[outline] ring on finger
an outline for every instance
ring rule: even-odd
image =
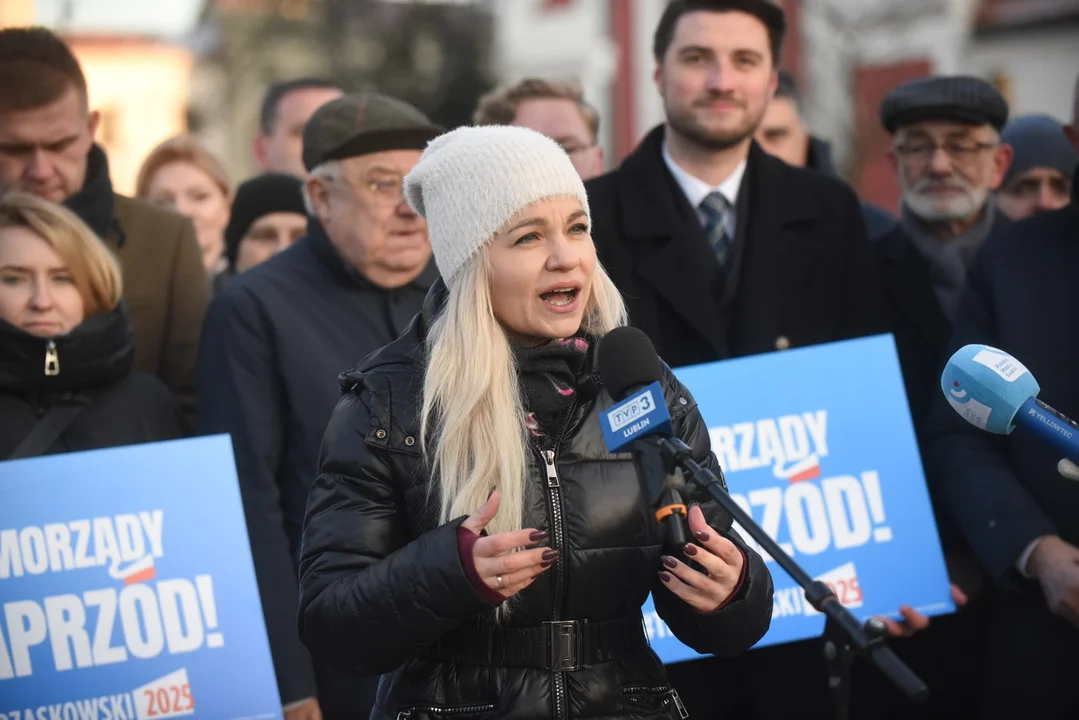
[[[499,589],[503,589],[504,587],[504,583],[503,578],[501,575],[497,575],[499,576],[496,576],[496,581]]]

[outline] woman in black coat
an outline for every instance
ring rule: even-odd
[[[181,435],[177,413],[168,389],[156,377],[132,371],[134,338],[121,297],[121,276],[118,266],[100,240],[72,212],[23,192],[0,196],[0,460],[174,439]]]
[[[325,434],[319,474],[309,497],[301,556],[300,632],[311,652],[346,671],[383,675],[372,718],[674,718],[687,715],[643,629],[641,606],[651,592],[658,612],[678,638],[698,651],[729,656],[745,652],[765,634],[772,614],[772,582],[765,564],[733,532],[715,530],[723,514],[709,502],[689,512],[694,540],[675,557],[662,556],[663,535],[627,455],[611,455],[604,446],[597,416],[612,402],[597,374],[594,349],[603,335],[626,321],[623,302],[595,258],[584,189],[567,156],[553,141],[521,127],[462,128],[433,141],[403,183],[409,204],[428,221],[430,239],[445,285],[434,287],[424,310],[402,337],[342,376],[344,393]],[[687,390],[664,367],[663,389],[676,434],[691,446],[698,462],[715,467],[705,424]]]

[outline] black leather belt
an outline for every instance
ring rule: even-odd
[[[558,672],[574,671],[597,663],[611,660],[620,655],[647,646],[647,638],[640,615],[603,622],[591,622],[587,620],[553,621],[530,627],[469,627],[449,634],[420,654],[423,659],[449,662],[506,667],[543,669]]]

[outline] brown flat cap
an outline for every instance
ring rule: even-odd
[[[417,108],[401,101],[376,93],[347,94],[323,105],[313,114],[304,127],[302,159],[308,172],[324,162],[391,150],[413,149],[422,150],[429,141],[443,133],[444,129],[433,123]]]

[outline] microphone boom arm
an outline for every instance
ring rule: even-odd
[[[805,597],[811,606],[826,616],[825,651],[833,681],[833,697],[840,717],[847,717],[846,688],[837,688],[843,677],[834,675],[846,670],[850,650],[868,659],[900,690],[913,701],[923,702],[928,694],[928,689],[922,680],[907,667],[883,641],[886,629],[879,620],[872,619],[863,625],[839,600],[828,585],[809,576],[729,495],[721,479],[693,459],[691,449],[677,437],[661,437],[661,448],[668,473],[680,468],[686,480],[704,490],[748,533],[805,592]]]

